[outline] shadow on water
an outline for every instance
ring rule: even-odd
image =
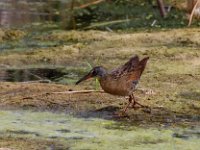
[[[120,108],[115,106],[105,106],[107,107],[103,107],[95,110],[85,111],[75,113],[75,116],[79,118],[97,118],[111,120],[115,119],[112,117],[116,115],[115,114],[120,111]]]
[[[82,118],[96,118],[117,121],[124,124],[128,123],[129,124],[142,126],[142,125],[146,126],[150,125],[151,126],[157,125],[170,126],[174,124],[183,126],[189,124],[194,124],[194,125],[198,124],[200,120],[200,116],[198,115],[190,115],[173,112],[172,111],[162,107],[154,107],[150,108],[152,110],[150,111],[149,112],[149,108],[139,108],[137,110],[130,108],[127,112],[126,114],[121,114],[122,110],[121,108],[114,106],[108,106],[106,107],[102,107],[102,108],[91,111],[89,111],[79,112],[75,114],[75,117]]]

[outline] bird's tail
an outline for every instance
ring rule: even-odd
[[[146,66],[147,62],[149,58],[150,57],[146,57],[144,58],[140,61],[138,66],[139,66],[141,73],[140,71],[140,76],[142,74]]]
[[[129,80],[133,81],[134,80],[139,80],[146,66],[147,62],[149,58],[150,57],[146,57],[142,59],[131,73],[130,75],[129,73]]]

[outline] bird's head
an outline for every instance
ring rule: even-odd
[[[96,66],[98,67],[94,67],[92,70],[91,69],[89,73],[84,76],[79,80],[76,82],[76,85],[85,80],[95,77],[101,78],[102,77],[106,74],[106,70],[102,67],[100,66]]]

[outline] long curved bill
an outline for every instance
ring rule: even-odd
[[[76,82],[76,85],[83,81],[93,77],[91,73],[89,73]]]

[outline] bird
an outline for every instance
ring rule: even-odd
[[[140,61],[138,55],[134,55],[123,65],[117,68],[110,71],[107,71],[105,68],[101,66],[97,66],[93,68],[84,76],[79,80],[76,83],[76,85],[80,83],[85,80],[92,78],[97,78],[102,88],[105,92],[113,95],[124,96],[129,96],[128,103],[126,107],[124,108],[123,113],[126,113],[128,107],[132,104],[132,108],[134,108],[136,104],[140,106],[141,107],[148,107],[141,104],[135,100],[134,94],[133,94],[139,82],[141,76],[146,66],[147,62],[149,59],[149,57],[146,57],[141,60]]]

